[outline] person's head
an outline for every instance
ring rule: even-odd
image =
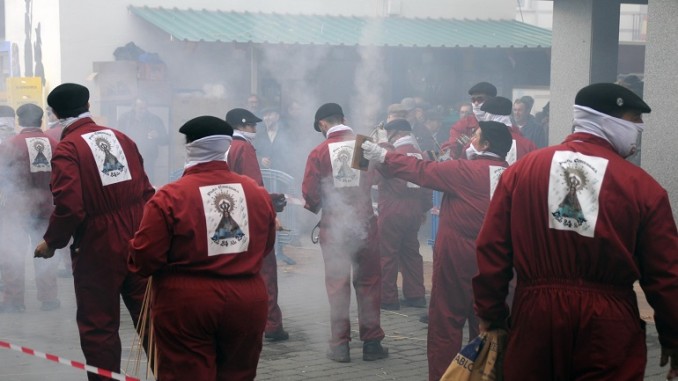
[[[13,108],[9,106],[5,105],[0,105],[0,140],[12,135],[15,133],[15,112]]]
[[[269,128],[277,126],[280,119],[280,113],[278,109],[276,108],[270,107],[263,110],[262,109],[261,115],[263,116],[263,120],[266,127]]]
[[[414,117],[416,121],[420,123],[424,123],[426,120],[426,111],[431,107],[428,103],[423,100],[423,98],[417,97],[415,100]]]
[[[58,86],[51,91],[47,98],[47,102],[58,119],[63,119],[71,117],[76,117],[83,113],[89,111],[89,92],[87,88],[81,85],[72,83],[65,83]]]
[[[395,119],[397,119],[406,118],[408,113],[407,109],[401,104],[399,103],[395,103],[397,104],[391,104],[388,108],[386,121],[387,123]]]
[[[222,137],[227,137],[227,141],[230,142],[233,132],[233,128],[225,121],[219,118],[212,116],[201,116],[189,120],[180,127],[179,132],[185,135],[186,143],[189,144],[202,139],[215,136]]]
[[[405,109],[407,113],[406,117],[410,123],[414,123],[416,120],[416,102],[415,98],[410,97],[406,97],[401,100],[401,104],[404,109]]]
[[[582,88],[575,97],[575,119],[587,119],[595,121],[599,125],[602,132],[621,156],[627,157],[635,153],[637,138],[644,128],[642,114],[651,112],[651,108],[636,94],[630,90],[620,85],[609,83],[597,83]]]
[[[388,142],[393,143],[398,139],[404,136],[410,135],[412,130],[411,124],[405,119],[395,119],[383,125],[386,132]]]
[[[462,119],[473,113],[473,108],[471,104],[469,103],[461,103],[458,108],[457,111],[459,115],[459,119]]]
[[[258,110],[259,106],[259,99],[257,95],[256,94],[252,94],[248,97],[247,102],[247,108],[251,110]]]
[[[479,82],[473,86],[467,91],[470,96],[472,105],[478,107],[484,103],[488,98],[496,97],[497,93],[496,87],[490,83],[486,82]]]
[[[137,115],[140,115],[147,111],[147,102],[141,98],[137,98],[135,101],[134,106],[134,110]]]
[[[442,125],[442,115],[436,109],[426,110],[425,120],[424,124],[427,129],[433,134],[438,132]]]
[[[481,121],[471,140],[471,144],[477,152],[490,152],[499,156],[503,159],[511,148],[513,139],[510,132],[505,124],[499,122],[489,121]]]
[[[36,105],[31,103],[27,103],[19,107],[16,111],[18,119],[19,126],[24,127],[41,127],[42,123],[43,113],[43,109]]]
[[[525,96],[515,100],[513,106],[513,117],[515,121],[518,125],[524,125],[527,121],[530,114],[533,102],[529,102],[528,98],[532,99],[531,97]]]
[[[341,106],[335,103],[326,103],[319,107],[315,114],[314,130],[321,132],[325,135],[329,129],[333,127],[344,123],[344,114]]]
[[[255,115],[247,109],[239,108],[235,108],[229,111],[228,111],[225,117],[225,121],[231,126],[235,129],[238,130],[250,133],[256,133],[256,128],[257,124],[263,120]]]
[[[501,122],[508,126],[513,126],[510,117],[513,107],[512,101],[504,97],[493,97],[486,100],[480,108],[480,114],[477,113],[478,121],[496,121]]]

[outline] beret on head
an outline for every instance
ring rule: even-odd
[[[65,83],[58,86],[51,91],[47,98],[47,102],[54,112],[59,118],[76,117],[84,112],[88,111],[89,92],[87,88],[81,85],[72,83]]]
[[[254,124],[258,123],[262,121],[262,119],[256,116],[248,110],[241,108],[236,108],[229,111],[226,115],[225,119],[228,124],[234,127],[241,126],[247,124]]]
[[[15,117],[15,112],[13,108],[9,106],[5,105],[0,105],[0,117]]]
[[[406,119],[395,119],[391,121],[384,125],[384,129],[388,131],[398,130],[401,131],[410,131],[412,130],[411,125]]]
[[[489,151],[498,155],[504,158],[511,148],[513,141],[511,134],[507,126],[503,123],[491,121],[481,121],[479,124],[481,130],[482,138],[490,143]]]
[[[502,97],[495,97],[486,100],[481,107],[481,111],[484,111],[496,115],[511,115],[513,106],[512,102],[508,98]]]
[[[632,91],[620,85],[609,83],[597,83],[582,88],[577,94],[575,98],[575,105],[584,106],[605,114],[610,115],[631,110],[638,111],[642,113],[651,113],[651,108],[642,99]]]
[[[484,94],[489,96],[494,97],[497,95],[497,90],[495,86],[490,83],[486,82],[480,82],[471,87],[468,92],[469,95],[478,94]]]
[[[326,103],[319,107],[315,114],[315,118],[314,127],[316,131],[320,132],[320,128],[318,122],[322,120],[331,116],[337,115],[343,117],[344,115],[343,111],[340,105],[333,103]]]
[[[17,109],[16,113],[18,117],[18,122],[19,126],[24,127],[40,127],[42,124],[43,111],[41,107],[31,103],[28,103],[21,106]]]
[[[200,116],[187,121],[179,130],[179,132],[185,135],[188,141],[194,141],[206,137],[214,135],[222,135],[233,136],[233,128],[225,121],[219,118],[212,116]]]

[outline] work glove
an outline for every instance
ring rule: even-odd
[[[368,160],[373,161],[377,161],[380,163],[384,163],[387,150],[381,147],[377,144],[369,141],[362,142],[361,148],[363,149],[363,156]]]
[[[661,350],[660,365],[661,368],[667,364],[671,365],[666,379],[669,380],[673,380],[674,378],[678,378],[678,349],[673,349],[667,348],[662,346]]]
[[[270,195],[274,208],[277,213],[282,213],[287,203],[285,194],[273,193],[270,194]]]

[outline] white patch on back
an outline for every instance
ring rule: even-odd
[[[508,164],[511,165],[517,161],[517,144],[515,138],[514,140],[513,138],[511,147],[507,154],[505,159]]]
[[[131,180],[132,178],[128,163],[124,152],[115,134],[110,130],[102,130],[82,135],[82,137],[89,146],[96,164],[103,186],[106,186],[125,181]]]
[[[422,155],[419,153],[407,153],[407,156],[415,157],[420,160],[422,160]],[[406,185],[407,185],[408,188],[420,188],[420,186],[411,182],[408,181]]]
[[[556,151],[553,157],[550,172],[548,201],[549,215],[549,227],[553,229],[573,231],[583,236],[594,237],[599,211],[599,196],[608,163],[607,159],[591,156],[569,151]]]
[[[235,183],[233,184],[223,184],[200,187],[207,232],[206,238],[209,256],[247,252],[249,245],[249,220],[246,199],[242,184]]]
[[[44,137],[29,137],[25,139],[27,145],[29,158],[29,169],[31,173],[44,172],[51,172],[52,149],[48,138]]]
[[[491,200],[495,191],[500,178],[502,174],[505,170],[506,168],[502,166],[489,166],[490,188],[490,200]]]
[[[360,171],[351,167],[355,142],[354,140],[339,142],[329,143],[328,146],[332,168],[332,175],[335,188],[354,187],[359,186],[360,178]]]

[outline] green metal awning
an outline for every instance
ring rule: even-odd
[[[514,20],[473,20],[393,18],[370,18],[335,16],[303,15],[217,11],[203,10],[154,8],[129,6],[131,12],[167,33],[175,40],[197,42],[223,42],[279,44],[411,47],[431,47],[542,48],[551,46],[551,31]]]

